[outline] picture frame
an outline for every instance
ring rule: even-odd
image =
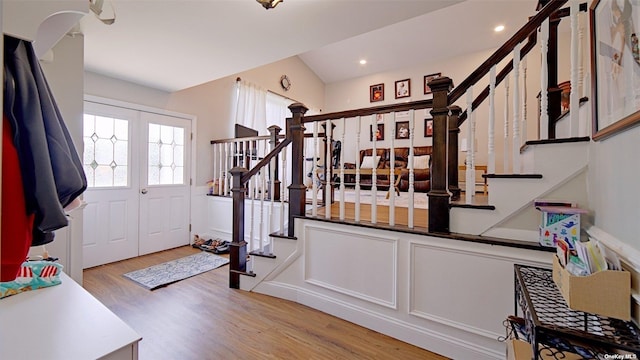
[[[411,88],[410,84],[411,80],[409,79],[405,79],[403,80],[399,80],[395,82],[395,98],[397,99],[401,98],[410,97],[411,95]]]
[[[370,102],[374,102],[383,101],[384,99],[384,83],[380,83],[380,84],[371,85],[370,88]]]
[[[619,133],[640,124],[640,101],[635,100],[640,97],[640,92],[634,84],[640,83],[640,51],[638,47],[638,39],[634,34],[640,34],[640,23],[632,21],[640,17],[640,6],[635,2],[627,1],[624,9],[620,9],[615,0],[594,0],[589,9],[589,14],[591,25],[590,40],[591,44],[592,102],[592,139],[598,141]],[[626,13],[626,20],[616,21],[624,16],[615,16],[617,11]]]
[[[432,137],[433,135],[433,118],[425,118],[424,121],[424,137]]]
[[[425,95],[433,93],[432,92],[432,91],[428,85],[428,82],[441,76],[441,73],[439,72],[437,73],[435,73],[427,75],[424,76],[424,84],[423,82],[424,93]]]
[[[410,132],[409,121],[399,121],[395,123],[395,139],[409,139],[410,137]]]
[[[378,123],[377,126],[376,137],[376,141],[383,141],[384,139],[384,124],[382,123]],[[373,142],[373,135],[374,137],[373,127],[374,126],[370,125],[370,141]]]

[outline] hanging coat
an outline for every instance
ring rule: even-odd
[[[5,35],[5,64],[4,111],[12,126],[14,142],[18,152],[23,181],[27,211],[35,215],[33,245],[40,245],[53,240],[52,232],[69,224],[63,209],[86,189],[87,183],[82,164],[43,73],[31,43]]]

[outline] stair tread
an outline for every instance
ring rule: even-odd
[[[543,177],[543,175],[541,174],[530,173],[528,174],[483,174],[482,176],[486,178],[510,178],[517,179],[515,178],[535,179],[539,179]]]

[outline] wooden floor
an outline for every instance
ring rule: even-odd
[[[228,265],[150,292],[121,275],[125,273],[192,254],[200,251],[186,246],[175,249],[84,270],[84,287],[133,328],[143,337],[139,350],[141,360],[276,359],[447,359],[440,356],[299,304],[259,294],[228,288]]]

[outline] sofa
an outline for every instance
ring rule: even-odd
[[[429,167],[431,163],[432,146],[414,146],[414,191],[419,192],[428,192],[430,189],[430,172]],[[391,154],[390,148],[376,148],[376,158],[373,157],[373,149],[368,149],[360,150],[359,154],[359,158],[361,169],[371,169],[374,165],[378,169],[390,169]],[[409,187],[409,171],[408,167],[409,159],[409,147],[399,147],[394,149],[394,153],[393,160],[395,169],[401,169],[398,187],[399,191],[407,191]],[[388,189],[390,184],[390,176],[377,174],[376,179],[376,187],[381,188]],[[360,185],[365,188],[372,186],[372,175],[361,174],[360,179]],[[345,175],[345,184],[351,183],[355,183],[355,175]],[[344,163],[345,169],[356,169],[356,163]]]

